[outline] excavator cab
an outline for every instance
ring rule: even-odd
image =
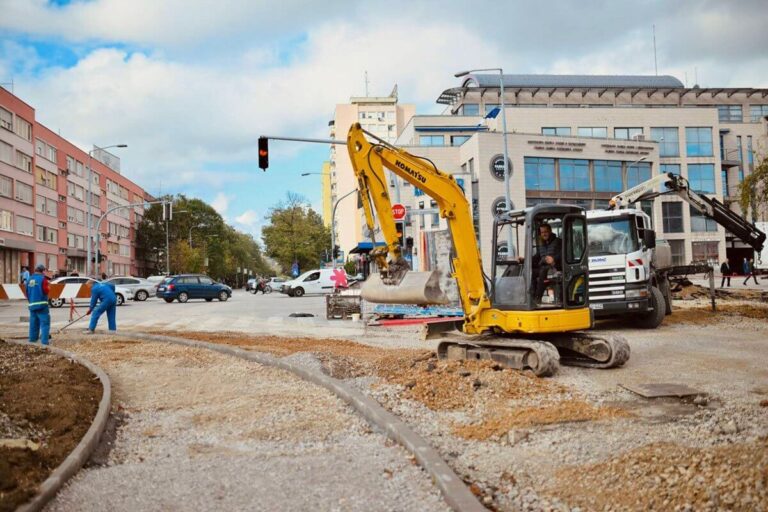
[[[492,263],[492,278],[491,301],[494,309],[527,311],[556,309],[587,308],[587,245],[586,216],[584,210],[576,206],[547,204],[535,206],[529,209],[502,213],[495,218],[493,245],[496,249]],[[509,244],[510,235],[513,243]]]

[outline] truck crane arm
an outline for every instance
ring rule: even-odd
[[[674,193],[692,206],[703,215],[713,220],[759,253],[763,250],[767,235],[753,224],[731,210],[719,200],[702,195],[692,190],[687,180],[681,176],[671,173],[658,175],[612,198],[610,204],[609,209],[616,207],[626,207],[638,201],[651,199],[660,195]],[[660,183],[665,191],[655,192],[654,187]]]

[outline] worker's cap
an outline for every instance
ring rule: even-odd
[[[43,263],[39,264],[35,267],[35,271],[41,272],[46,270],[46,267]]]

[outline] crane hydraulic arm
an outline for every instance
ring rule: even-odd
[[[610,205],[620,207],[630,205],[638,201],[651,199],[660,195],[674,193],[692,206],[703,215],[713,220],[744,242],[760,253],[766,240],[766,235],[753,224],[731,210],[719,200],[702,195],[692,190],[687,180],[681,176],[671,173],[658,175],[612,198]],[[660,183],[665,190],[655,192],[654,187]]]

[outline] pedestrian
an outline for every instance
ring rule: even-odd
[[[49,283],[48,278],[45,274],[46,268],[44,264],[38,264],[35,268],[35,272],[32,276],[28,278],[27,293],[27,297],[29,304],[30,319],[29,322],[29,341],[35,343],[40,339],[42,345],[48,345],[50,337],[50,319],[48,298],[49,288]]]
[[[720,270],[722,275],[721,286],[722,289],[727,279],[727,284],[729,288],[731,284],[731,277],[732,273],[729,265],[729,261],[727,258],[721,265]]]
[[[21,270],[21,271],[19,275],[19,283],[26,286],[29,280],[30,275],[27,267],[22,265]]]
[[[744,258],[743,268],[746,278],[743,284],[746,286],[748,282],[750,277],[752,277],[755,283],[755,284],[759,284],[754,273],[754,262],[752,259],[748,260]]]
[[[106,311],[108,322],[108,329],[112,332],[116,331],[116,303],[117,303],[114,284],[107,282],[94,283],[92,288],[90,305],[85,315],[92,315],[90,321],[89,327],[85,334],[93,334],[101,315]]]

